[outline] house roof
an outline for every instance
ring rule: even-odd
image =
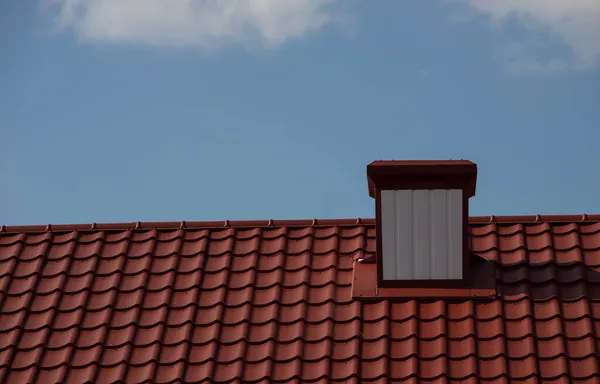
[[[471,251],[495,264],[498,296],[491,300],[413,299],[358,301],[352,299],[353,264],[375,252],[375,225],[373,220],[340,220],[186,223],[148,223],[72,226],[8,227],[0,228],[0,382],[18,383],[93,382],[263,382],[412,382],[495,382],[600,382],[600,216],[481,217],[470,219]]]

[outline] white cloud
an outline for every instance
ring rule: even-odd
[[[578,69],[585,69],[594,67],[600,64],[600,0],[457,0],[469,5],[471,9],[489,16],[494,26],[502,27],[510,20],[515,20],[532,32],[543,32],[552,39],[566,44],[571,52],[567,54],[542,58],[539,47],[529,41],[509,45],[507,49],[503,50],[508,65],[513,69],[519,71],[535,71],[554,72],[569,68]]]
[[[338,0],[42,0],[46,9],[53,13],[54,20],[59,28],[63,30],[71,29],[81,41],[91,43],[140,44],[158,46],[194,46],[204,48],[214,48],[230,44],[277,46],[292,38],[300,37],[328,25],[339,21],[339,14],[330,8]]]

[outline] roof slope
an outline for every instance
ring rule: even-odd
[[[204,223],[178,229],[170,224],[137,225],[138,229],[113,227],[23,228],[7,228],[0,235],[0,382],[18,383],[93,382],[257,382],[385,382],[389,379],[412,383],[457,381],[505,383],[509,380],[561,382],[599,382],[600,331],[600,221],[577,222],[552,223],[547,221],[472,220],[471,249],[497,265],[499,298],[493,301],[416,300],[365,302],[351,300],[353,259],[373,254],[375,250],[375,229],[372,221],[349,221],[265,223],[233,228]]]

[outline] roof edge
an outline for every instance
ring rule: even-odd
[[[60,224],[9,226],[1,225],[0,233],[41,232],[91,231],[148,230],[152,229],[165,230],[188,229],[247,228],[296,227],[321,227],[340,226],[375,225],[375,218],[355,218],[351,219],[324,219],[288,220],[220,221],[141,222],[110,223],[72,224]],[[575,223],[596,222],[600,221],[600,214],[573,214],[569,215],[527,215],[505,216],[469,216],[469,224],[479,225],[495,223],[504,224],[532,224],[544,222],[553,223]]]

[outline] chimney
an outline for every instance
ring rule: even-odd
[[[383,287],[449,287],[460,286],[467,283],[470,253],[468,244],[468,199],[475,195],[477,168],[476,164],[466,160],[448,160],[444,161],[375,161],[367,166],[369,193],[376,200],[377,246],[376,257],[378,286]]]

